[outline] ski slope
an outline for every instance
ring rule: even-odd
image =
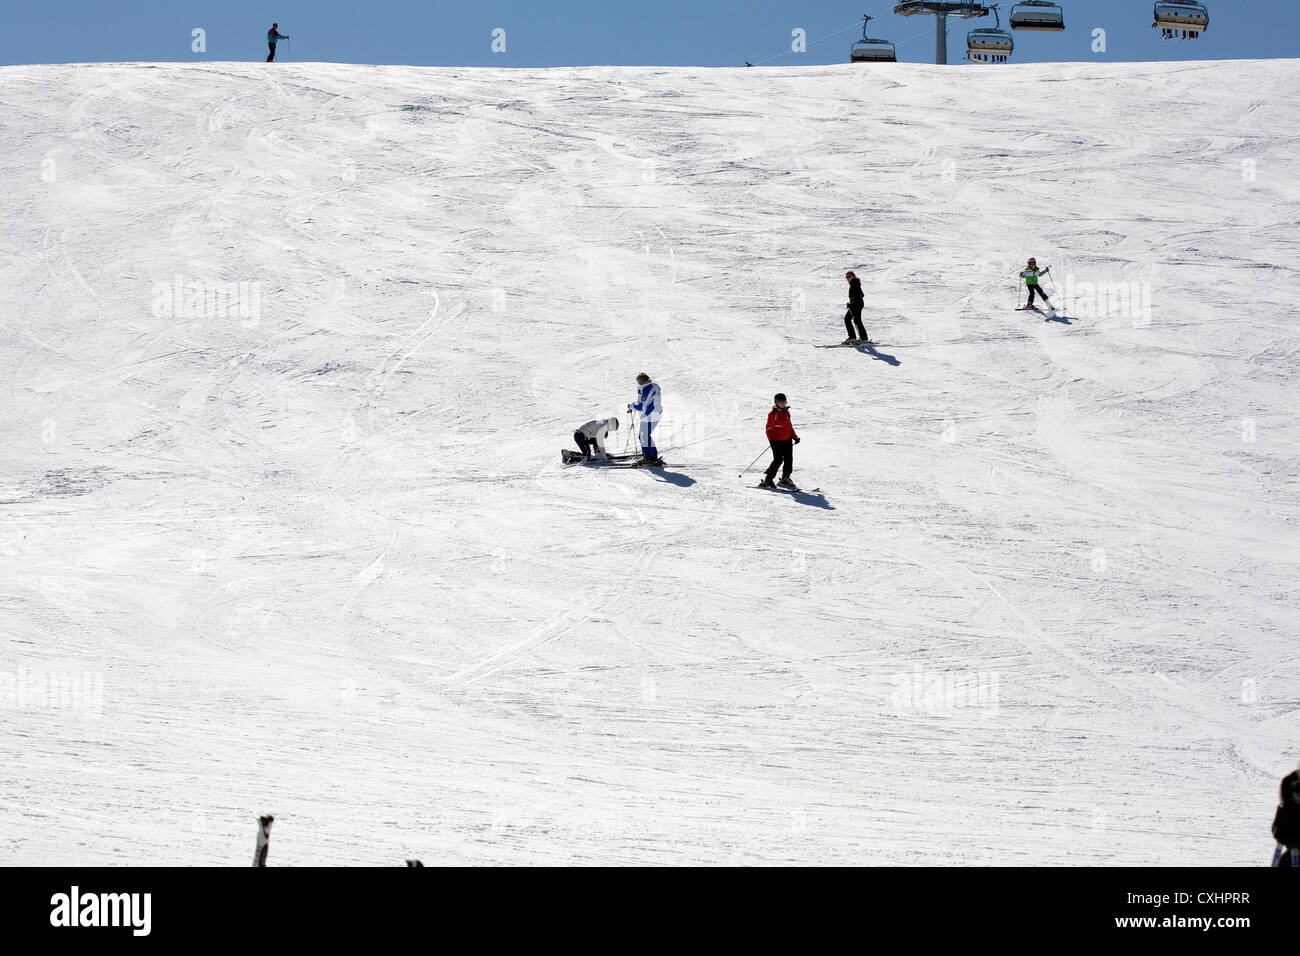
[[[1300,294],[1300,70],[1292,60],[1162,64],[760,69],[601,68],[510,71],[300,64],[86,65],[0,68],[0,162],[8,198],[1,257],[4,472],[0,472],[0,860],[7,864],[249,864],[259,812],[275,814],[270,865],[531,864],[1266,864],[1277,782],[1300,758],[1297,299]],[[623,412],[643,370],[663,387],[662,471],[565,469],[558,453],[583,421]],[[776,495],[751,488],[773,392],[788,393],[799,435],[795,479],[818,494]],[[1031,254],[1053,267],[1060,315],[1015,312],[1014,274]],[[875,351],[813,348],[842,340],[846,269],[861,275]]]

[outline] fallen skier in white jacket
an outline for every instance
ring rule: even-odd
[[[619,423],[616,417],[603,420],[593,420],[585,424],[575,431],[574,440],[583,456],[591,460],[608,460],[605,443],[611,431],[619,429]]]

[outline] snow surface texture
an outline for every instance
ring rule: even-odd
[[[19,864],[249,864],[259,812],[276,815],[269,864],[527,863],[1266,864],[1277,780],[1295,765],[1300,728],[1297,349],[1300,69],[1293,61],[1177,65],[494,71],[300,64],[38,66],[0,69],[0,158],[6,190],[0,559],[1,861]],[[623,413],[643,369],[663,386],[662,472],[561,467],[558,451],[589,418]],[[765,416],[776,390],[788,393],[799,434],[795,478],[821,495],[755,491]],[[1016,312],[1013,275],[1033,254],[1077,300],[1058,316]],[[862,276],[875,350],[838,349],[849,268]],[[167,300],[177,278],[210,294],[203,310]]]

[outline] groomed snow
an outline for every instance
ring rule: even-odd
[[[1300,281],[1300,69],[1293,60],[1179,64],[500,71],[300,64],[38,66],[0,69],[0,171],[3,183],[0,515],[0,863],[248,865],[260,812],[276,814],[269,864],[772,864],[1266,864],[1277,781],[1300,759],[1297,310]],[[580,423],[623,411],[643,369],[664,388],[663,472],[562,468],[558,453]],[[823,492],[793,497],[750,489],[773,392],[794,406],[796,479]],[[1076,295],[1062,322],[1015,310],[1011,276],[1031,254]],[[876,353],[812,347],[841,340],[846,268],[861,274]],[[177,282],[228,295],[224,315],[185,311],[162,292]]]

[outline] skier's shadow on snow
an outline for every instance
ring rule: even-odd
[[[825,510],[836,510],[829,503],[823,493],[817,492],[796,491],[788,493],[790,497],[801,504],[821,508]]]
[[[1054,322],[1067,325],[1072,325],[1073,323],[1072,319],[1066,315],[1056,314],[1052,314],[1045,317],[1045,322]]]
[[[680,487],[686,488],[696,484],[696,480],[683,474],[665,471],[661,468],[645,470],[657,480]]]
[[[892,366],[897,367],[902,364],[895,356],[878,351],[877,347],[874,344],[858,345],[857,350],[878,360],[883,361]]]

